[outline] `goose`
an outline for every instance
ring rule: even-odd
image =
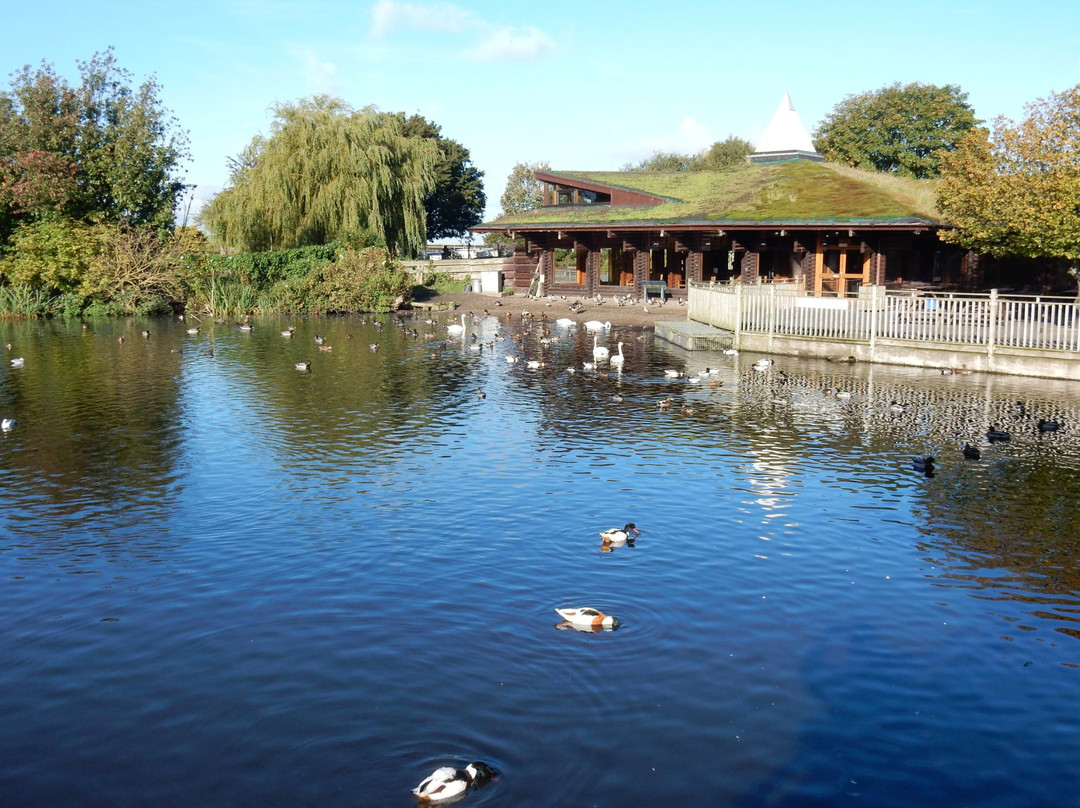
[[[621,366],[625,363],[625,358],[623,352],[623,342],[618,342],[618,354],[611,356],[609,361],[612,365]]]
[[[20,357],[18,358],[14,358],[10,360],[11,366],[17,368],[24,367],[24,358]]]
[[[1057,421],[1046,420],[1040,419],[1037,425],[1038,431],[1043,433],[1048,432],[1053,432],[1058,430],[1060,425]]]
[[[1011,439],[1011,435],[1006,431],[997,429],[996,425],[991,427],[985,435],[990,443],[1009,442]]]
[[[419,800],[427,802],[441,802],[451,800],[462,795],[471,788],[482,786],[497,778],[496,771],[483,762],[476,761],[469,764],[463,769],[457,769],[453,767],[442,767],[437,769],[420,783],[412,792]]]
[[[447,326],[447,330],[450,335],[463,335],[465,330],[466,315],[462,313],[460,324],[451,324]]]
[[[621,622],[618,618],[606,614],[590,607],[554,609],[565,621],[573,625],[595,629],[615,630],[620,626]]]
[[[12,430],[16,424],[16,420],[14,418],[10,418],[4,417],[0,422],[0,429],[4,432],[8,432]]]
[[[594,332],[610,330],[611,326],[611,322],[602,322],[595,320],[590,320],[583,324],[586,330]]]
[[[631,540],[640,532],[636,527],[635,523],[630,522],[621,528],[614,528],[603,531],[599,533],[605,543],[614,543],[618,544]]]
[[[610,352],[607,347],[598,345],[598,335],[594,334],[594,340],[593,357],[597,360],[605,360],[609,358]]]
[[[980,449],[976,446],[966,443],[962,449],[963,455],[966,459],[973,460],[979,460],[981,457]]]

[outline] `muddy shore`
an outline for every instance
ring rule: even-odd
[[[591,320],[609,322],[614,326],[653,327],[657,321],[681,321],[687,319],[686,303],[670,300],[662,306],[654,299],[647,304],[619,305],[608,297],[599,302],[594,298],[569,297],[563,298],[559,296],[530,299],[522,295],[499,296],[463,292],[436,295],[416,302],[417,309],[430,307],[443,310],[453,307],[458,311],[479,314],[529,311],[534,317],[544,315],[550,320],[569,318],[579,323]]]

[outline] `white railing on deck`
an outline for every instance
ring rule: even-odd
[[[688,318],[739,334],[745,332],[871,342],[880,339],[982,346],[992,353],[995,346],[1061,351],[1080,351],[1080,330],[1077,326],[1078,305],[1074,299],[1000,294],[995,290],[985,294],[892,290],[864,285],[856,298],[812,297],[796,284],[712,284],[692,283],[688,295]]]

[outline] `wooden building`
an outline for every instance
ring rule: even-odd
[[[574,295],[640,295],[644,284],[664,284],[671,295],[684,294],[689,281],[800,282],[813,295],[852,296],[862,284],[972,288],[979,284],[977,257],[940,241],[937,233],[946,226],[935,209],[935,183],[856,170],[820,161],[786,96],[762,142],[770,146],[742,164],[718,171],[680,172],[536,172],[536,179],[543,183],[543,205],[538,209],[488,222],[473,229],[478,232],[501,232],[519,241],[507,275],[507,285],[524,292],[541,276],[546,293]]]

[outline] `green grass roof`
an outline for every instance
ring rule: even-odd
[[[936,181],[908,180],[881,173],[862,171],[828,163],[795,160],[777,163],[747,163],[719,171],[683,172],[554,172],[571,186],[576,179],[655,194],[671,200],[652,206],[549,207],[500,218],[480,226],[484,228],[534,227],[538,225],[576,226],[625,224],[732,223],[894,222],[912,220],[942,223],[936,207]]]

